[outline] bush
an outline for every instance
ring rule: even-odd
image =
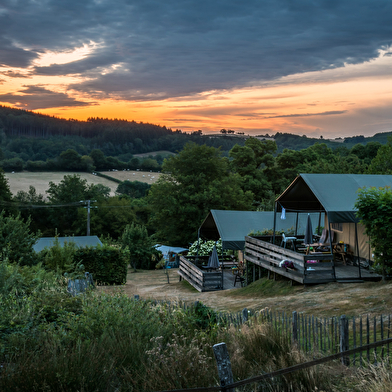
[[[0,214],[0,250],[7,259],[11,262],[15,262],[21,265],[33,265],[37,262],[33,248],[38,236],[30,232],[30,218],[25,223],[19,213],[16,217],[12,216],[6,216],[4,210]]]
[[[127,275],[128,256],[126,251],[105,245],[94,248],[92,247],[79,248],[75,253],[74,258],[75,262],[83,265],[85,271],[92,273],[95,281],[100,285],[121,285],[126,283]]]

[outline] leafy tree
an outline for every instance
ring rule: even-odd
[[[31,265],[35,263],[35,259],[34,255],[33,246],[40,235],[33,234],[30,229],[30,218],[25,222],[20,215],[15,216],[7,216],[3,210],[0,214],[0,248],[3,256],[7,257],[10,262],[15,262],[21,265]]]
[[[124,197],[115,196],[100,201],[96,204],[97,208],[92,211],[91,218],[91,232],[97,234],[105,236],[109,236],[116,239],[120,238],[127,224],[138,222],[137,213],[136,214],[137,208],[134,208],[132,200]],[[83,222],[86,222],[86,212],[79,209],[78,214],[79,226],[84,228]]]
[[[392,243],[391,239],[392,227],[392,192],[390,187],[379,188],[373,187],[368,188],[363,188],[358,191],[358,198],[355,206],[358,210],[357,215],[366,229],[366,234],[370,237],[370,241],[374,254],[375,267],[377,271],[382,274],[383,278],[391,277],[392,269]]]
[[[377,154],[373,160],[372,160],[370,165],[368,169],[368,173],[373,174],[392,174],[392,137],[388,137],[388,144],[383,145],[378,149]]]
[[[107,168],[107,163],[106,158],[102,150],[98,149],[95,149],[91,151],[90,156],[93,160],[93,166],[94,164],[96,170],[103,170]]]
[[[241,178],[238,174],[230,173],[228,159],[221,158],[220,150],[204,145],[200,146],[189,142],[178,155],[169,157],[163,164],[164,175],[151,187],[147,200],[151,206],[152,212],[150,223],[157,231],[157,236],[160,240],[173,245],[187,245],[195,239],[198,228],[210,209],[223,209],[246,210],[252,209],[253,193],[241,190]]]
[[[129,260],[134,269],[149,269],[154,268],[156,261],[151,258],[156,253],[157,253],[154,247],[154,242],[148,234],[147,229],[142,225],[132,223],[131,225],[127,225],[121,237],[121,243],[122,249],[129,251]]]
[[[82,179],[79,175],[65,175],[62,181],[58,185],[53,182],[49,182],[49,189],[47,190],[49,201],[53,204],[64,206],[51,209],[51,224],[53,232],[56,228],[62,235],[70,235],[76,233],[84,232],[85,225],[78,219],[78,207],[84,205],[80,202],[88,200],[103,200],[109,196],[110,189],[102,184],[88,184],[86,179]],[[86,210],[82,209],[84,216],[86,216]]]
[[[81,157],[76,151],[72,149],[68,149],[60,154],[58,161],[59,167],[64,170],[74,171],[78,171],[81,170]]]
[[[140,198],[145,196],[147,192],[151,187],[151,185],[147,183],[138,181],[131,181],[127,180],[122,182],[117,186],[116,193],[123,194],[127,195],[133,198]]]
[[[0,168],[0,201],[5,201],[7,202],[12,200],[12,194],[9,187],[8,180],[5,175],[4,171]]]

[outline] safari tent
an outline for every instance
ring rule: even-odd
[[[334,237],[333,242],[337,242],[341,241],[349,245],[350,250],[355,257],[359,257],[362,263],[366,263],[372,260],[372,253],[369,242],[369,238],[365,233],[365,228],[360,224],[356,214],[355,204],[357,199],[357,192],[360,188],[367,187],[383,187],[392,185],[392,175],[341,174],[300,174],[281,195],[277,198],[275,208],[276,212],[275,219],[279,221],[278,214],[284,208],[288,213],[309,212],[314,213],[325,212],[325,221],[324,225]]]
[[[211,210],[199,228],[199,234],[203,239],[214,240],[222,239],[222,249],[243,250],[245,246],[245,237],[252,232],[260,232],[266,230],[273,230],[274,226],[274,211],[243,211],[221,210]],[[279,215],[276,220],[276,230],[293,231],[294,235],[303,235],[306,227],[307,215],[295,213],[285,213],[285,219],[281,219]],[[324,212],[320,213],[312,213],[311,216],[312,223],[315,228],[324,222]]]

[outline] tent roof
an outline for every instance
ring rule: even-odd
[[[94,247],[98,245],[102,245],[102,243],[97,236],[72,236],[70,237],[57,237],[59,242],[60,246],[63,247],[65,242],[70,243],[72,242],[75,243],[77,247]],[[55,241],[55,237],[43,237],[39,239],[33,246],[34,251],[38,253],[38,252],[42,251],[45,247],[52,247]]]
[[[270,211],[264,211],[262,212],[254,211],[211,210],[200,227],[200,235],[209,240],[215,240],[222,239],[222,244],[224,249],[236,249],[240,250],[244,249],[245,243],[245,237],[252,231],[262,231],[268,229],[273,229],[274,223],[274,212]],[[286,213],[286,218],[284,221],[278,216],[276,220],[276,230],[284,230],[295,229],[296,225],[297,213]],[[306,226],[307,215],[303,214],[298,217],[298,234],[303,234]],[[319,213],[311,214],[313,227],[317,227],[319,220]]]
[[[176,254],[179,254],[188,250],[187,248],[175,247],[168,246],[164,245],[157,244],[156,246],[155,244],[155,248],[161,252],[164,255],[169,254],[167,253],[172,252]]]
[[[357,199],[357,190],[364,187],[383,187],[392,185],[392,175],[343,174],[300,174],[290,185],[277,199],[277,211],[281,211],[282,207],[289,211],[325,211],[328,215],[330,222],[357,222],[358,220],[355,214],[355,203]]]

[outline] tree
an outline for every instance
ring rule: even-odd
[[[151,187],[151,185],[147,183],[138,181],[131,181],[127,180],[122,182],[117,186],[116,193],[120,194],[124,194],[129,196],[133,198],[140,198],[145,196],[147,192]]]
[[[12,194],[9,187],[8,180],[5,175],[4,171],[0,167],[0,201],[5,201],[7,202],[12,200]]]
[[[101,150],[97,149],[93,149],[89,155],[93,160],[93,166],[94,164],[96,170],[105,170],[107,167],[107,163],[106,158],[104,154]]]
[[[151,188],[147,200],[151,206],[152,214],[150,223],[157,231],[157,238],[169,245],[186,246],[197,238],[197,230],[210,209],[250,210],[254,195],[250,192],[244,192],[241,188],[241,179],[239,175],[230,172],[227,159],[222,158],[219,149],[191,143],[186,145],[180,153],[165,160],[163,167],[164,174]]]
[[[366,233],[370,238],[370,242],[374,255],[375,267],[376,271],[382,274],[383,278],[391,277],[392,269],[392,243],[391,239],[392,227],[392,192],[390,187],[378,188],[374,187],[363,188],[358,191],[358,198],[355,206],[358,210],[357,215],[366,229]]]
[[[82,179],[79,175],[74,174],[72,175],[65,175],[62,181],[58,184],[49,181],[49,189],[47,190],[49,201],[53,204],[64,206],[51,209],[51,223],[53,232],[57,228],[61,235],[67,234],[68,235],[81,232],[84,232],[85,225],[78,218],[78,214],[77,209],[83,206],[82,201],[91,200],[103,200],[109,196],[110,189],[102,184],[88,184],[86,179]],[[87,214],[86,210],[82,209],[84,216]]]
[[[35,261],[33,247],[39,236],[40,235],[33,234],[30,229],[30,219],[24,221],[19,214],[15,217],[6,215],[3,210],[0,214],[0,248],[3,256],[7,257],[10,262],[15,262],[21,265],[32,265]]]
[[[126,226],[134,222],[139,223],[136,213],[136,209],[132,203],[133,201],[125,197],[114,196],[100,201],[96,204],[97,208],[92,211],[91,216],[91,232],[97,234],[107,237],[106,236],[116,239],[120,238]],[[85,225],[81,223],[86,221],[86,214],[85,209],[78,209],[78,220],[80,223],[79,227],[84,229]]]
[[[156,253],[153,240],[148,234],[147,229],[142,225],[133,223],[126,226],[121,238],[120,242],[123,249],[129,252],[129,260],[135,271],[137,268],[146,269],[150,269],[156,264],[152,260],[153,253]]]
[[[264,209],[266,206],[265,199],[269,198],[272,191],[272,188],[265,174],[265,169],[274,166],[275,160],[272,154],[275,152],[277,147],[275,141],[261,141],[255,138],[248,138],[243,146],[236,145],[230,150],[229,155],[232,159],[230,163],[232,170],[240,175],[242,180],[241,186],[243,190],[252,192],[254,196],[254,204],[259,208]]]
[[[368,174],[392,174],[392,137],[390,136],[388,140],[387,144],[383,145],[377,150],[377,154],[373,160],[372,160],[370,165],[368,169]]]

